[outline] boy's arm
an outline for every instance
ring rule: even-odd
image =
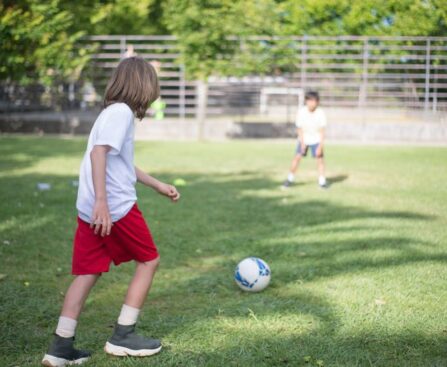
[[[320,145],[323,146],[325,141],[325,129],[324,127],[320,129]]]
[[[111,147],[106,145],[95,145],[91,151],[90,156],[92,167],[92,176],[95,195],[95,202],[93,210],[91,227],[95,227],[94,232],[96,234],[101,230],[101,236],[109,235],[111,230],[112,224],[107,202],[106,185],[106,165],[107,153],[110,151]]]
[[[180,194],[174,186],[164,183],[149,175],[137,167],[135,165],[135,169],[137,181],[153,189],[159,193],[168,197],[174,202],[178,201],[180,198]]]

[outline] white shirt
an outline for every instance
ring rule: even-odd
[[[296,126],[302,129],[303,135],[304,145],[311,145],[320,143],[321,136],[320,130],[327,125],[326,116],[323,110],[319,106],[312,112],[305,106],[299,109],[297,114],[296,121]]]
[[[134,153],[134,114],[128,105],[124,103],[114,103],[103,110],[97,118],[90,133],[87,148],[81,165],[80,172],[78,194],[76,206],[78,210],[79,217],[83,220],[90,223],[92,219],[95,196],[92,174],[92,167],[90,153],[95,145],[108,145],[112,149],[107,153],[106,168],[106,191],[109,210],[113,222],[117,221],[126,215],[137,200],[135,187],[136,181],[136,174],[133,161]]]

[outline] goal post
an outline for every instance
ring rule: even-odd
[[[304,90],[301,88],[277,87],[262,87],[260,93],[260,114],[268,114],[268,100],[270,96],[275,95],[280,95],[288,97],[291,96],[296,96],[296,106],[299,107],[304,104]],[[289,107],[289,98],[287,98],[287,107]]]

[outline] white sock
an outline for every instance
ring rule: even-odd
[[[118,324],[123,325],[134,325],[136,322],[140,312],[140,309],[139,309],[123,304],[120,315],[118,319]]]
[[[75,331],[77,324],[77,320],[62,316],[60,316],[59,319],[57,327],[55,333],[60,336],[63,337],[67,338],[72,337],[75,335]]]
[[[294,182],[294,178],[295,178],[294,174],[290,172],[287,177],[287,180],[290,182]]]
[[[319,185],[324,185],[326,184],[326,180],[325,176],[319,176]]]

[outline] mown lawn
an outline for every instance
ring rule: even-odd
[[[161,253],[162,263],[139,324],[140,331],[163,339],[164,348],[159,355],[146,359],[119,359],[106,356],[102,350],[120,308],[134,265],[127,264],[104,275],[88,301],[77,332],[77,345],[94,350],[94,358],[85,366],[242,366],[447,366],[447,148],[331,145],[327,147],[328,175],[334,183],[329,191],[322,191],[316,185],[314,162],[307,160],[302,167],[299,183],[285,192],[279,189],[293,151],[293,142],[268,142],[238,141],[223,143],[137,142],[136,164],[164,180],[185,179],[181,203],[174,205],[144,187],[138,188],[140,206],[147,218]],[[0,143],[0,366],[38,366],[54,330],[64,292],[70,281],[71,244],[75,223],[75,181],[86,139],[3,137]],[[258,294],[242,293],[232,281],[233,269],[239,260],[250,255],[259,256],[268,262],[272,270],[272,283],[266,291]],[[49,182],[52,186],[51,191],[39,192],[36,188],[37,182]]]

